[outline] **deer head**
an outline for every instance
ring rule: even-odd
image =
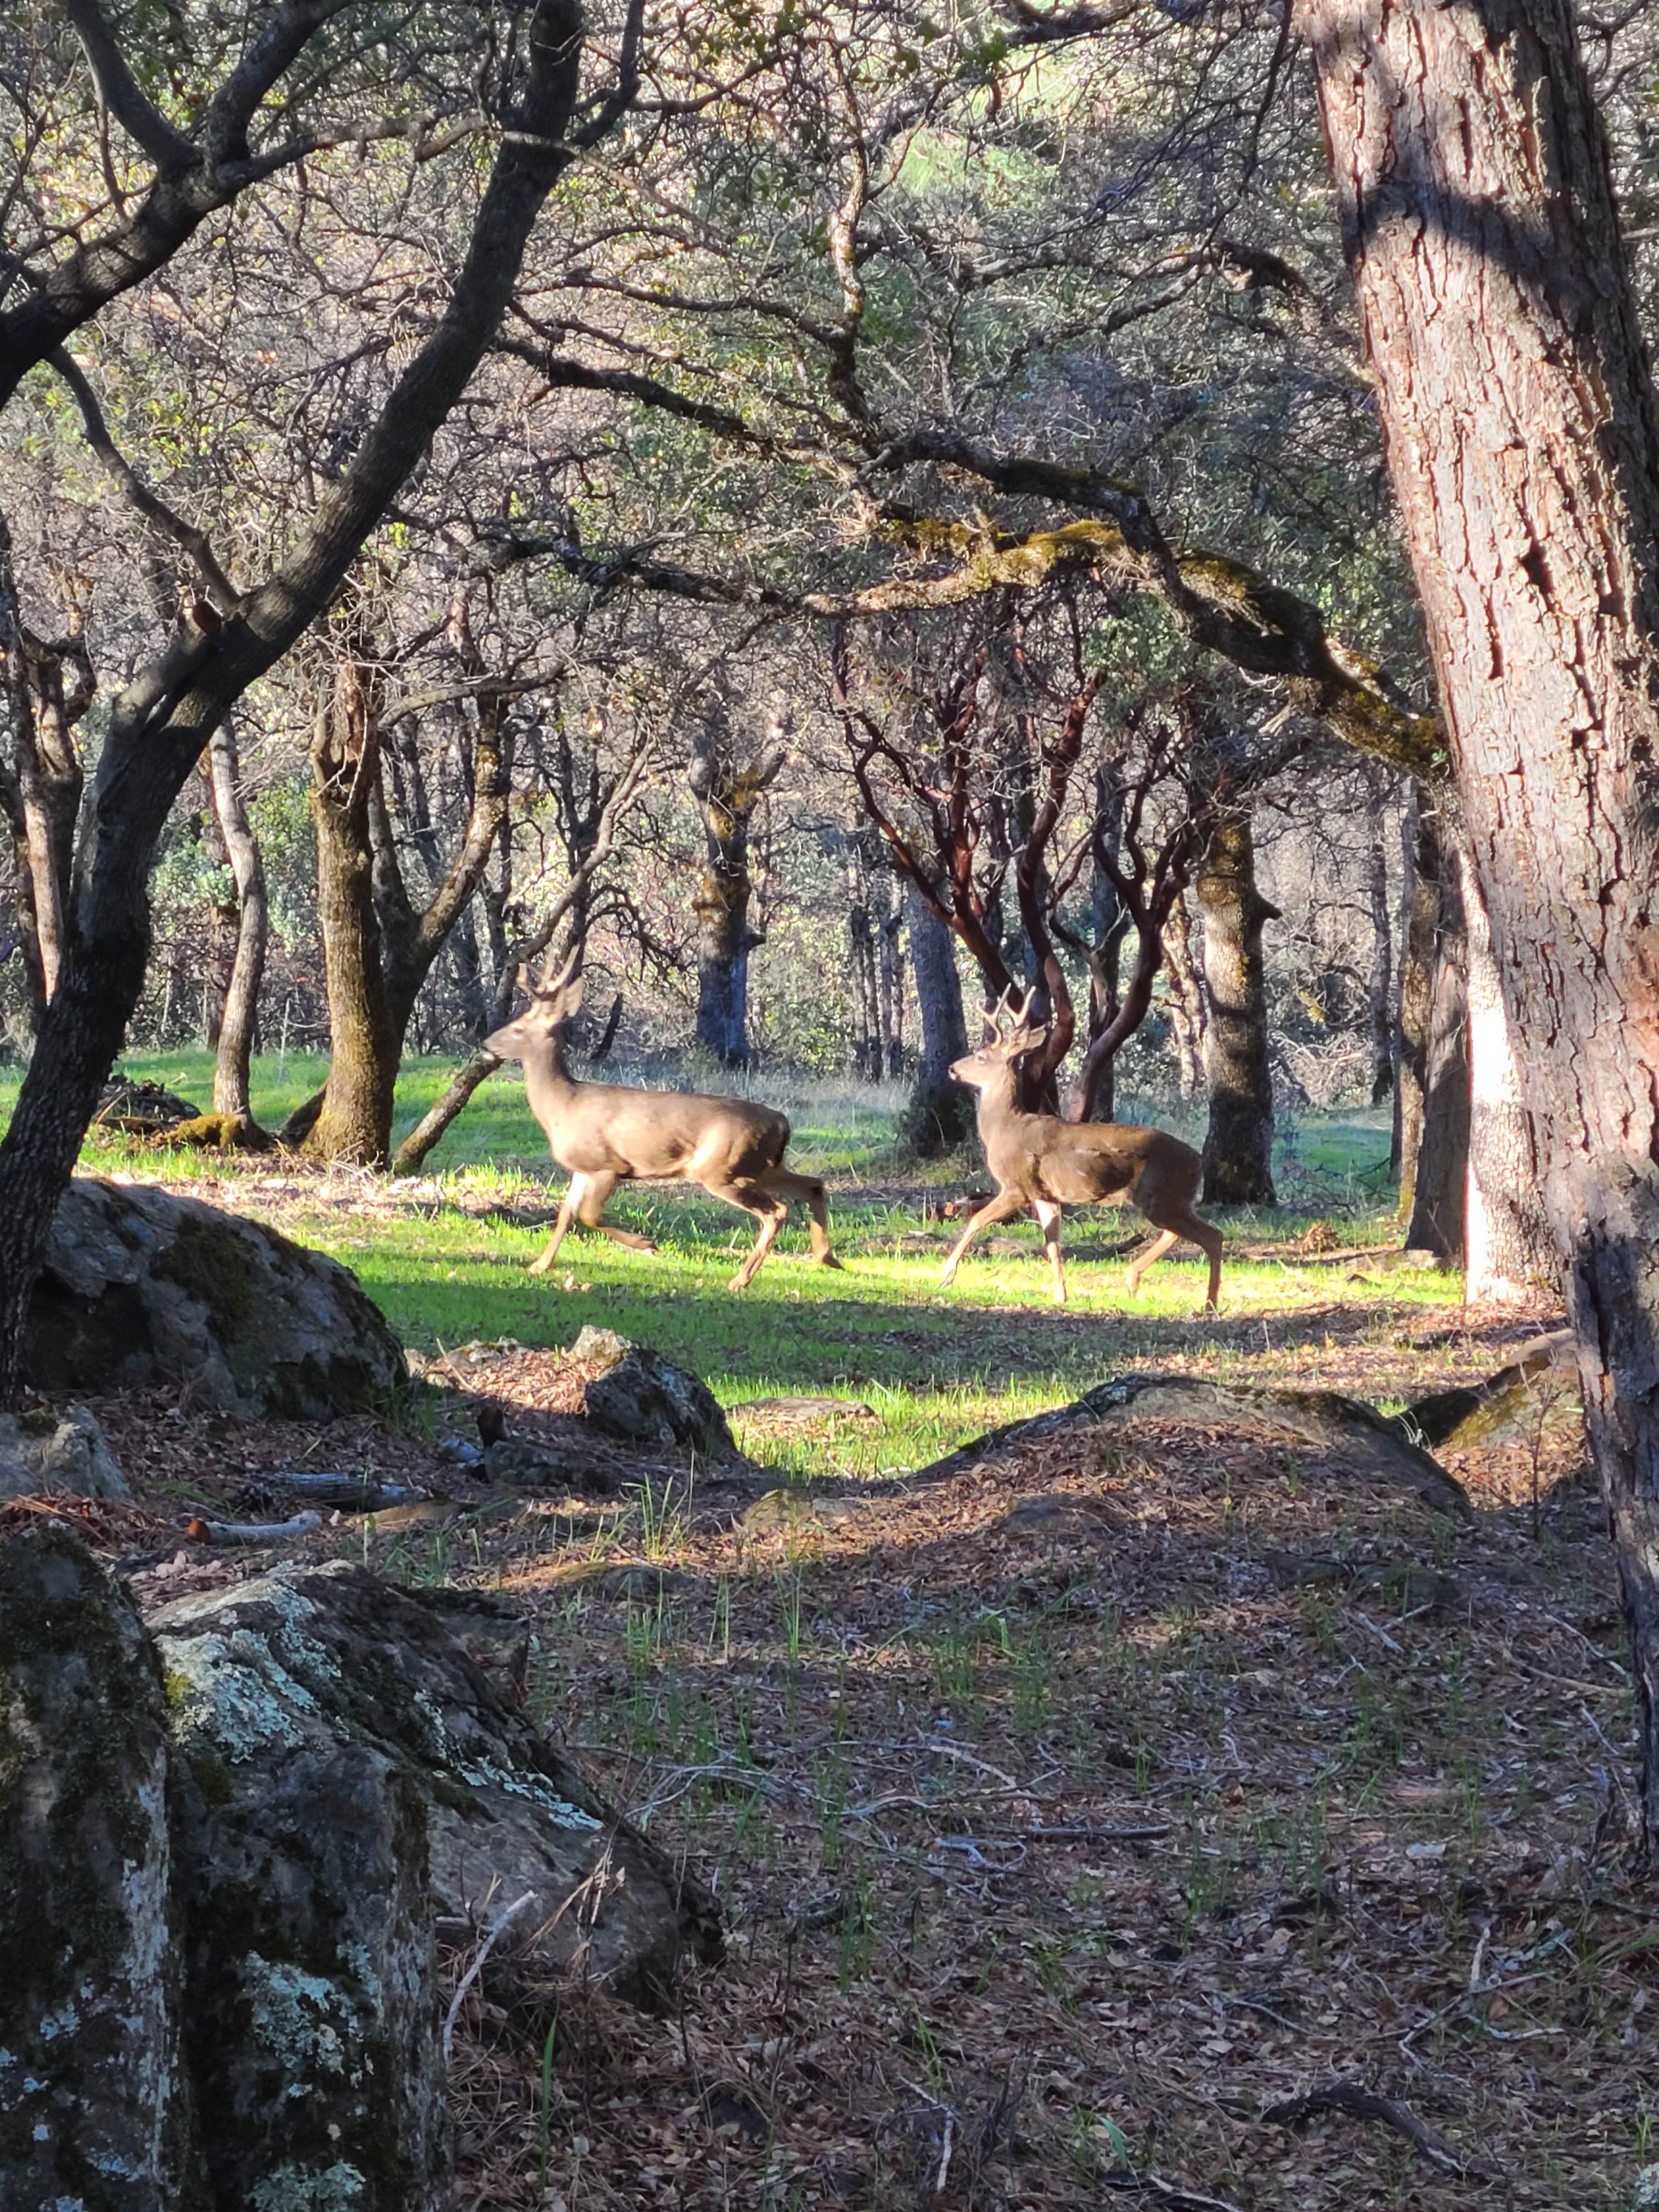
[[[495,1030],[483,1040],[483,1048],[502,1060],[525,1060],[544,1055],[550,1046],[560,1046],[582,1003],[583,988],[573,953],[554,975],[550,961],[539,982],[533,980],[527,967],[520,969],[519,980],[530,1003],[513,1021]]]
[[[1029,1018],[1041,987],[1034,987],[1017,1010],[1010,995],[985,1014],[985,1024],[992,1036],[980,1051],[954,1063],[950,1071],[955,1079],[976,1091],[983,1091],[1010,1073],[1023,1056],[1042,1044],[1048,1034],[1047,1025],[1033,1025]]]

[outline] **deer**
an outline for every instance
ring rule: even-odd
[[[998,1192],[971,1214],[939,1279],[948,1286],[970,1241],[981,1231],[1031,1208],[1042,1226],[1054,1277],[1054,1304],[1066,1303],[1059,1237],[1065,1205],[1131,1203],[1161,1234],[1132,1261],[1127,1271],[1128,1291],[1134,1296],[1145,1271],[1184,1238],[1200,1247],[1209,1260],[1206,1311],[1218,1308],[1223,1240],[1219,1231],[1193,1211],[1201,1185],[1202,1164],[1199,1152],[1167,1132],[1141,1126],[1069,1122],[1054,1115],[1021,1111],[1017,1102],[1018,1062],[1045,1041],[1048,1029],[1029,1025],[1035,990],[1017,1013],[1003,1004],[985,1018],[994,1041],[951,1066],[951,1075],[978,1093],[977,1124]],[[1003,1028],[1006,1014],[1012,1014],[1012,1028]]]
[[[571,1025],[580,1007],[583,987],[567,964],[558,977],[533,983],[526,969],[519,976],[531,1002],[520,1016],[484,1039],[484,1048],[500,1059],[522,1061],[530,1109],[545,1134],[554,1163],[571,1177],[550,1240],[529,1271],[542,1275],[550,1270],[573,1221],[629,1249],[653,1252],[652,1240],[603,1220],[603,1211],[619,1182],[639,1180],[690,1182],[760,1220],[757,1241],[727,1287],[746,1290],[768,1255],[793,1202],[809,1208],[811,1258],[823,1267],[841,1268],[830,1244],[825,1184],[783,1165],[792,1129],[787,1115],[761,1103],[730,1097],[652,1091],[580,1080],[569,1072],[565,1054]]]

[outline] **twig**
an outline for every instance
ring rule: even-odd
[[[1266,2108],[1261,2117],[1265,2123],[1291,2127],[1324,2110],[1382,2123],[1408,2139],[1438,2171],[1460,2175],[1474,2173],[1490,2179],[1500,2178],[1498,2170],[1476,2159],[1462,2156],[1406,2106],[1352,2081],[1340,2079]]]
[[[1157,2175],[1109,2174],[1099,2177],[1104,2186],[1118,2191],[1144,2192],[1171,2208],[1171,2212],[1240,2212],[1240,2208],[1231,2202],[1171,2183]]]
[[[954,2116],[947,2107],[945,2117],[941,2160],[933,2192],[936,2197],[943,2197],[953,2150]]]
[[[454,2027],[467,1992],[477,1978],[495,1942],[523,1909],[535,1901],[535,1892],[528,1892],[502,1911],[493,1922],[473,1960],[456,1988],[446,2016],[442,2040],[443,2059],[447,2067],[452,2061]]]

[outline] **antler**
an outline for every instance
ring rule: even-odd
[[[539,981],[533,980],[528,964],[520,969],[520,981],[532,999],[548,1000],[565,989],[574,980],[580,963],[583,945],[580,939],[568,951],[555,973],[553,966],[553,955],[550,952]]]
[[[1005,994],[994,1008],[987,1010],[984,1016],[985,1023],[1000,1045],[1007,1045],[1026,1030],[1031,1010],[1041,993],[1042,987],[1039,983],[1029,989],[1023,1004],[1016,1006],[1012,991]]]

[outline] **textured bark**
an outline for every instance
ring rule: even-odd
[[[1649,1850],[1659,1850],[1659,939],[1651,898],[1659,864],[1659,416],[1612,197],[1606,145],[1565,1],[1303,0],[1299,21],[1313,47],[1323,117],[1399,504],[1417,578],[1471,850],[1490,915],[1492,949],[1542,1157],[1541,1188],[1575,1326],[1589,1437],[1611,1516],[1638,1662]]]
[[[251,1118],[250,1068],[269,932],[269,911],[262,856],[251,827],[241,788],[236,741],[228,720],[215,732],[210,750],[210,770],[215,808],[238,894],[236,948],[219,1027],[212,1105],[216,1113]]]
[[[1470,1119],[1466,933],[1457,852],[1443,837],[1437,848],[1432,948],[1429,966],[1422,1053],[1422,1118],[1412,1179],[1412,1205],[1407,1218],[1406,1245],[1461,1263],[1464,1250]]]
[[[317,842],[319,915],[323,941],[331,1024],[331,1065],[319,1112],[303,1145],[314,1158],[380,1167],[388,1162],[399,1037],[387,988],[369,823],[380,776],[379,675],[348,653],[337,664],[334,691],[318,715],[312,751],[313,778],[312,805]]]
[[[707,866],[692,902],[697,927],[699,991],[696,1034],[698,1041],[724,1066],[744,1066],[749,1060],[746,1016],[747,963],[750,953],[764,940],[750,925],[750,905],[753,887],[749,867],[750,830],[754,813],[783,765],[786,757],[776,723],[760,748],[735,744],[720,708],[710,711],[695,740],[688,781],[704,821]]]
[[[1180,1095],[1185,1101],[1194,1098],[1200,1090],[1205,1062],[1206,1009],[1191,944],[1190,921],[1184,896],[1176,899],[1171,906],[1164,934],[1164,959],[1170,980],[1170,1018],[1176,1056]]]
[[[38,1030],[64,963],[75,830],[84,779],[74,729],[94,697],[94,679],[87,646],[78,635],[52,644],[33,635],[20,619],[7,527],[0,518],[0,680],[6,696],[12,734],[12,757],[0,757],[0,802],[14,848],[19,932],[33,1024]]]
[[[1248,812],[1224,815],[1211,833],[1194,882],[1203,920],[1203,966],[1209,1017],[1204,1038],[1204,1066],[1209,1101],[1202,1197],[1211,1202],[1277,1204],[1272,1173],[1273,1109],[1262,939],[1265,924],[1279,914],[1256,888],[1251,822]]]
[[[0,1532],[0,1940],[6,1965],[0,2000],[0,2202],[15,2208],[83,2206],[94,2212],[196,2212],[208,2204],[181,2046],[185,2010],[181,1894],[173,1880],[167,1709],[161,1668],[124,1589],[60,1523],[28,1520]]]
[[[975,1125],[974,1096],[950,1077],[951,1063],[967,1055],[969,1048],[960,979],[956,963],[953,936],[930,902],[912,885],[907,897],[910,957],[920,1016],[921,1037],[915,1076],[902,1116],[902,1133],[911,1150],[921,1158],[933,1158],[964,1142]]]
[[[1466,1224],[1465,1298],[1525,1299],[1540,1286],[1554,1287],[1559,1269],[1539,1194],[1539,1155],[1532,1118],[1522,1101],[1520,1068],[1514,1051],[1492,945],[1488,917],[1473,861],[1464,854],[1459,860],[1466,929],[1470,1106]]]

